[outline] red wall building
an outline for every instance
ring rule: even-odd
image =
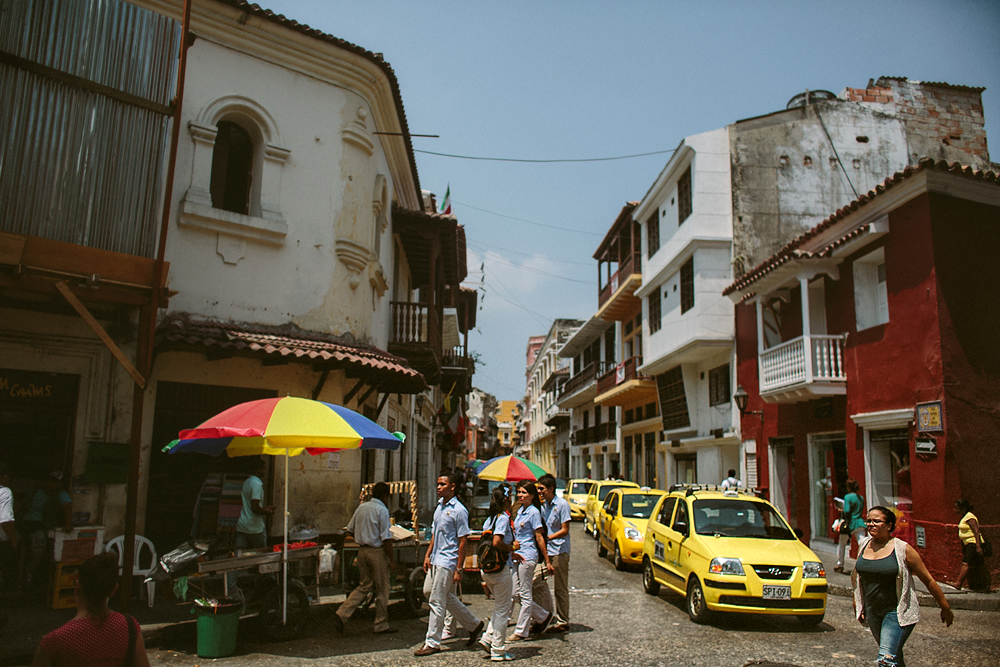
[[[1000,311],[994,301],[1000,290],[1000,184],[995,174],[927,160],[900,173],[789,244],[724,291],[736,302],[737,379],[751,397],[741,421],[743,439],[756,441],[759,486],[816,548],[834,544],[829,528],[848,477],[858,480],[868,507],[878,504],[894,508],[899,520],[896,535],[916,546],[938,580],[956,578],[961,556],[954,502],[960,498],[971,500],[987,537],[1000,540]],[[994,582],[1000,583],[1000,567],[988,561]]]

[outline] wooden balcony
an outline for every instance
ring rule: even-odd
[[[846,394],[846,373],[843,361],[844,336],[812,335],[799,337],[782,343],[765,351],[759,357],[760,396],[767,402],[776,403],[791,403],[829,395]]]
[[[656,386],[654,378],[643,374],[638,371],[638,367],[642,365],[642,357],[631,357],[616,366],[611,370],[598,378],[597,393],[593,402],[608,406],[621,406],[648,402],[656,399]]]
[[[388,348],[389,352],[407,359],[413,368],[424,375],[429,384],[436,384],[440,381],[442,362],[440,328],[436,311],[425,303],[391,301],[392,326]]]
[[[599,305],[597,315],[606,321],[623,321],[633,317],[637,308],[641,308],[641,300],[633,295],[641,285],[641,253],[636,251],[624,255],[623,261],[619,263],[618,270],[613,273],[605,285],[599,286],[598,301]]]
[[[445,351],[442,358],[441,375],[441,386],[447,391],[454,390],[459,395],[463,395],[471,389],[472,379],[475,369],[475,361],[466,355],[464,347],[458,346]]]
[[[575,445],[586,445],[615,440],[617,436],[617,422],[610,421],[574,431]]]
[[[574,408],[591,401],[596,394],[596,379],[614,366],[605,362],[595,362],[588,365],[564,384],[558,396],[558,404],[563,408]]]

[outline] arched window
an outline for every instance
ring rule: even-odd
[[[213,152],[210,188],[212,207],[245,215],[250,214],[250,199],[253,181],[254,151],[254,144],[248,132],[235,122],[220,119],[217,125],[217,133]]]

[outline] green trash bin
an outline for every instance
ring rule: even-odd
[[[196,600],[192,613],[196,614],[197,642],[197,653],[199,657],[210,658],[228,657],[235,652],[238,630],[238,620],[243,607],[242,602],[225,598],[219,600],[213,605],[204,600]]]

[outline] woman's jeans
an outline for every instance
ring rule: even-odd
[[[905,662],[903,656],[903,646],[916,625],[899,626],[896,611],[892,611],[881,617],[866,614],[866,619],[873,636],[879,645],[877,667],[905,667]]]
[[[856,543],[860,543],[860,540],[866,535],[866,530],[864,526],[855,529],[851,534],[839,534],[837,557],[837,567],[843,567],[847,550],[850,543],[850,538],[853,536]]]

